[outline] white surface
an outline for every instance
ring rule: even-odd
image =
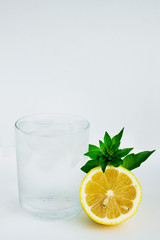
[[[160,57],[160,0],[143,0],[139,1],[117,0],[110,1],[104,0],[19,0],[0,0],[0,107],[1,111],[0,124],[0,144],[4,149],[4,154],[0,162],[0,239],[4,240],[35,239],[63,239],[67,237],[71,239],[105,238],[116,239],[150,239],[157,240],[159,235],[159,209],[160,193],[158,184],[159,180],[159,160],[160,112],[159,108],[160,98],[160,73],[159,69]],[[125,130],[122,146],[135,147],[135,151],[158,149],[155,154],[140,168],[135,171],[136,175],[141,183],[143,190],[143,199],[138,213],[131,219],[122,225],[111,227],[105,227],[95,224],[83,213],[74,219],[63,223],[43,222],[23,214],[18,205],[15,156],[8,150],[14,146],[14,123],[19,117],[38,112],[62,112],[84,116],[91,122],[90,143],[98,143],[98,139],[102,138],[106,129],[112,135],[118,132],[124,126]]]
[[[137,213],[130,219],[120,225],[112,226],[103,226],[94,222],[82,211],[80,215],[70,220],[62,222],[42,221],[27,214],[20,209],[18,201],[16,167],[15,153],[14,149],[3,155],[1,153],[0,162],[1,169],[0,180],[0,187],[1,191],[0,200],[0,239],[5,240],[15,239],[18,240],[26,240],[31,239],[48,240],[55,239],[59,240],[68,239],[78,239],[76,240],[85,239],[106,239],[116,240],[114,239],[126,240],[130,239],[132,240],[139,239],[151,240],[149,239],[158,240],[160,236],[159,230],[160,224],[159,220],[160,214],[159,201],[160,203],[159,182],[159,171],[160,165],[158,157],[160,152],[154,154],[149,161],[145,163],[138,169],[133,171],[142,185],[143,193],[143,198]]]

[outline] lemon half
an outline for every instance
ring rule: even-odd
[[[108,166],[103,174],[101,167],[97,167],[93,169],[86,175],[82,181],[80,188],[80,198],[81,204],[84,210],[90,218],[97,222],[101,224],[107,225],[111,225],[118,224],[125,221],[136,213],[142,198],[142,189],[137,179],[133,173],[122,167],[118,167],[116,168],[112,166]]]

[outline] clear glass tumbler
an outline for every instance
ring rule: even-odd
[[[20,204],[22,208],[35,215],[43,218],[57,220],[70,218],[76,215],[81,211],[81,207],[79,199],[79,188],[83,175],[80,169],[86,160],[84,154],[88,149],[89,123],[87,120],[76,116],[53,114],[39,114],[35,115],[24,117],[15,122],[16,136],[17,168]]]

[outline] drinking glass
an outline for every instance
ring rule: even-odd
[[[88,151],[89,123],[87,120],[80,117],[67,115],[55,114],[37,114],[35,115],[27,116],[20,119],[15,123],[16,135],[17,174],[18,178],[19,198],[20,204],[23,209],[36,216],[43,218],[57,220],[70,218],[76,215],[81,211],[81,207],[79,199],[79,189],[83,174],[80,168],[86,161],[84,153]]]

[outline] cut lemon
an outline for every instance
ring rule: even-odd
[[[106,225],[112,225],[117,224],[123,222],[135,214],[139,206],[142,196],[142,190],[140,185],[133,173],[122,167],[118,167],[116,168],[112,166],[107,166],[104,174],[100,168],[102,167],[97,167],[91,170],[84,178],[81,184],[80,191],[80,199],[82,206],[84,210],[90,218],[99,223]]]

